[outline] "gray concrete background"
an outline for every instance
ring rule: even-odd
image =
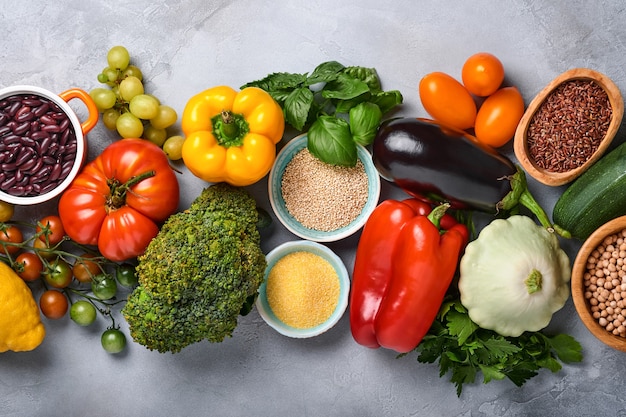
[[[88,90],[97,86],[96,75],[106,64],[106,51],[115,44],[125,45],[146,76],[146,89],[181,112],[188,98],[204,89],[221,83],[235,87],[277,71],[307,72],[327,60],[377,68],[385,89],[400,89],[405,99],[400,115],[425,116],[416,91],[420,77],[431,71],[444,71],[458,78],[463,61],[474,52],[488,51],[497,55],[505,65],[507,81],[519,87],[527,103],[554,77],[572,67],[589,67],[605,73],[625,92],[626,15],[622,1],[454,1],[340,1],[204,1],[129,1],[59,0],[52,2],[1,2],[0,85],[31,84],[57,92],[76,87]],[[256,311],[242,319],[233,337],[221,344],[199,343],[176,355],[151,352],[133,342],[122,356],[107,355],[100,347],[99,336],[105,324],[88,331],[68,321],[47,322],[48,336],[35,352],[0,354],[0,416],[381,416],[626,416],[626,354],[606,348],[585,329],[570,302],[554,316],[550,329],[574,335],[584,347],[584,361],[553,374],[545,370],[520,389],[508,381],[469,385],[459,399],[447,377],[439,378],[437,366],[418,364],[414,355],[398,359],[392,351],[364,349],[351,339],[347,315],[328,333],[309,340],[286,339],[266,325]],[[205,186],[187,171],[180,176],[183,193],[181,208],[186,207]],[[551,189],[531,180],[531,190],[549,212],[563,187]],[[89,136],[90,158],[116,138],[99,125]],[[330,245],[351,269],[358,235]],[[277,225],[263,239],[265,252],[294,237]],[[265,180],[250,188],[262,206],[269,210]],[[18,216],[28,219],[55,209],[45,205],[29,210],[20,210]],[[402,195],[385,183],[382,198]],[[564,245],[573,259],[579,246],[571,242]],[[80,117],[86,110],[73,104]],[[287,131],[284,142],[296,135]]]

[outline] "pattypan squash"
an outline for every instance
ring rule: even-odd
[[[470,317],[478,326],[495,331],[501,335],[517,337],[526,331],[537,331],[547,327],[553,314],[564,306],[570,294],[569,282],[571,275],[570,261],[566,253],[560,248],[558,240],[555,234],[536,224],[531,218],[521,215],[515,215],[505,219],[496,219],[486,226],[475,240],[469,243],[461,260],[460,265],[459,289],[461,302],[467,309]]]

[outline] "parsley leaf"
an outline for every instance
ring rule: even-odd
[[[545,369],[556,372],[563,368],[561,363],[573,363],[582,361],[582,347],[572,336],[564,334],[549,336],[541,332],[526,332],[518,337],[504,337],[493,331],[481,328],[472,321],[458,298],[447,298],[442,305],[437,318],[424,338],[415,350],[418,354],[417,361],[423,363],[431,363],[438,362],[440,370],[440,377],[450,373],[450,380],[455,386],[459,397],[464,385],[475,382],[478,375],[482,373],[483,383],[507,378],[517,386],[521,386],[527,381],[538,374],[538,370]]]

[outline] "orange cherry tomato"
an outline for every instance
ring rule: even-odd
[[[463,85],[451,76],[441,72],[433,72],[423,77],[419,84],[419,91],[420,99],[424,108],[432,118],[441,123],[448,126],[463,130],[473,127],[477,112],[476,105],[471,95]]]
[[[497,57],[489,53],[484,52],[480,52],[469,57],[464,64],[462,68],[462,80],[465,87],[470,93],[480,97],[485,97],[494,93],[499,89],[503,82],[505,74],[503,65]]]
[[[519,91],[516,87],[504,87],[488,97],[481,106],[476,117],[475,132],[476,138],[482,143],[494,147],[500,147],[507,143],[514,135],[518,125],[524,113],[525,109],[524,101]]]

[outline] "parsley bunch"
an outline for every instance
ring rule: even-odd
[[[510,379],[516,386],[521,386],[528,380],[537,375],[539,370],[543,368],[556,372],[562,368],[560,361],[564,363],[573,363],[582,361],[581,345],[571,336],[564,334],[548,336],[541,332],[526,332],[518,337],[504,337],[493,331],[481,328],[473,322],[457,297],[444,302],[436,319],[428,333],[417,347],[418,356],[417,361],[423,363],[434,363],[438,360],[441,378],[451,371],[451,382],[455,383],[457,395],[461,396],[463,384],[474,382],[479,372],[483,374],[483,382],[487,383],[494,380]]]
[[[266,90],[279,104],[283,110],[286,122],[298,131],[308,130],[308,150],[321,161],[334,165],[353,166],[357,163],[357,144],[365,146],[371,144],[382,121],[384,115],[403,102],[403,97],[398,90],[382,91],[380,80],[375,69],[356,66],[347,67],[335,61],[328,61],[317,66],[311,74],[287,73],[283,72],[270,74],[263,79],[245,84],[241,89],[252,86]]]

